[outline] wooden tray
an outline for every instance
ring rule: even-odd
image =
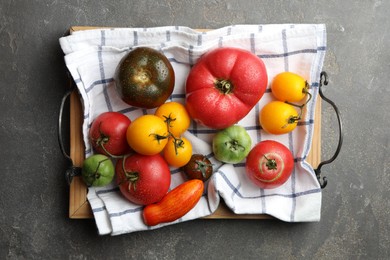
[[[75,90],[70,97],[70,156],[75,167],[81,167],[84,159],[84,145],[82,133],[83,113],[79,95]],[[75,219],[94,218],[89,204],[87,200],[87,188],[80,176],[75,176],[70,185],[69,210],[69,217]],[[319,97],[317,101],[315,113],[314,129],[312,142],[312,146],[307,158],[307,162],[311,164],[315,169],[321,161],[321,100]],[[241,214],[239,215],[232,212],[221,200],[221,203],[217,210],[211,215],[203,218],[208,219],[263,219],[272,218],[268,215],[262,214]],[[71,33],[75,31],[92,29],[96,29],[98,27],[91,27],[75,26],[70,28]],[[203,29],[199,29],[199,31],[206,31]]]

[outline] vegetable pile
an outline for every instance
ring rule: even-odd
[[[268,77],[265,65],[259,57],[247,51],[237,48],[221,47],[204,54],[191,69],[186,81],[186,98],[184,104],[168,100],[174,89],[175,75],[169,60],[159,51],[145,47],[139,47],[130,51],[118,64],[114,78],[118,95],[128,105],[146,110],[153,108],[154,114],[144,114],[131,119],[119,112],[105,112],[96,117],[92,123],[89,132],[89,137],[94,153],[83,162],[82,177],[87,186],[104,186],[115,182],[124,198],[133,203],[144,206],[142,215],[145,224],[151,226],[174,221],[182,217],[194,208],[204,193],[205,185],[216,170],[207,155],[194,153],[192,142],[183,136],[193,122],[211,129],[214,134],[211,143],[214,158],[222,163],[234,164],[245,163],[246,175],[252,184],[263,189],[273,189],[282,185],[289,179],[294,167],[294,159],[290,149],[276,141],[268,139],[254,144],[246,129],[238,124],[259,102],[268,87]],[[258,121],[262,130],[271,135],[282,135],[293,131],[301,119],[304,107],[311,99],[309,85],[304,78],[291,72],[280,72],[269,85],[274,100],[264,105],[258,115]],[[187,180],[171,190],[171,167],[181,170]]]

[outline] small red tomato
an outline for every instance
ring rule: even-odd
[[[191,157],[190,161],[182,168],[188,179],[198,179],[203,181],[207,181],[209,179],[213,172],[213,167],[209,159],[203,155],[201,154],[193,154]]]
[[[118,112],[105,112],[96,117],[92,123],[91,127],[89,131],[89,139],[93,148],[97,153],[106,155],[110,156],[114,155],[115,156],[126,154],[130,149],[126,137],[127,128],[131,124],[131,120],[124,115]]]
[[[279,187],[287,181],[291,175],[294,165],[294,159],[290,150],[285,146],[277,141],[269,140],[259,142],[255,147],[253,147],[246,159],[246,174],[251,181],[260,188],[267,189],[271,189]]]
[[[124,197],[135,204],[144,205],[155,203],[161,200],[168,191],[171,181],[171,176],[169,166],[160,154],[152,155],[143,155],[135,153],[124,157],[124,163],[122,158],[118,160],[116,166],[116,182],[119,186],[120,190]]]

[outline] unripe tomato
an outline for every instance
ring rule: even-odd
[[[229,163],[238,163],[245,159],[249,152],[251,148],[252,142],[251,138],[245,129],[245,128],[239,125],[233,125],[218,132],[214,137],[212,143],[212,147],[214,155],[216,159],[222,162]]]
[[[190,125],[190,117],[184,105],[177,102],[167,102],[162,105],[155,110],[155,115],[160,117],[166,122],[169,127],[170,133],[175,136],[179,136],[187,130]]]
[[[305,79],[299,75],[291,72],[282,72],[274,77],[271,85],[271,89],[272,93],[278,101],[299,102],[304,98],[308,92],[309,85]]]
[[[127,141],[131,148],[138,153],[145,155],[152,155],[160,153],[164,148],[167,143],[169,135],[166,123],[165,124],[164,120],[157,116],[147,114],[149,115],[144,115],[137,118],[130,124],[127,130]]]
[[[263,129],[268,133],[278,135],[287,133],[293,131],[297,125],[300,118],[300,116],[295,108],[291,105],[284,102],[278,101],[271,101],[263,107],[259,115],[260,124]]]
[[[190,161],[192,154],[192,146],[191,142],[187,139],[183,137],[179,138],[176,138],[170,137],[167,144],[164,149],[163,152],[164,159],[166,160],[169,165],[177,167],[181,167],[185,165]]]
[[[100,154],[96,154],[91,156],[84,160],[82,168],[82,176],[83,180],[87,186],[94,186],[99,187],[107,185],[112,181],[114,176],[115,172],[114,166],[110,158],[104,155]]]

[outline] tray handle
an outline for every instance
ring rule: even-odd
[[[73,161],[68,153],[66,152],[64,142],[63,143],[62,123],[63,113],[66,100],[69,98],[73,91],[75,91],[75,87],[71,80],[70,81],[70,89],[66,91],[66,92],[62,98],[58,117],[58,140],[60,148],[61,151],[63,155],[68,162],[69,165],[65,172],[65,178],[68,184],[70,185],[74,176],[80,176],[81,174],[81,168],[79,167],[74,166]]]
[[[328,76],[326,72],[322,71],[320,75],[319,92],[320,97],[325,101],[331,105],[335,111],[336,114],[339,127],[339,138],[337,147],[335,152],[333,156],[329,159],[321,162],[314,171],[316,175],[318,181],[322,190],[323,189],[325,188],[327,184],[327,178],[323,176],[321,181],[321,169],[323,165],[328,164],[334,161],[337,157],[341,149],[343,141],[343,131],[342,122],[339,110],[335,103],[323,95],[322,89],[323,85],[327,85],[328,83]]]

